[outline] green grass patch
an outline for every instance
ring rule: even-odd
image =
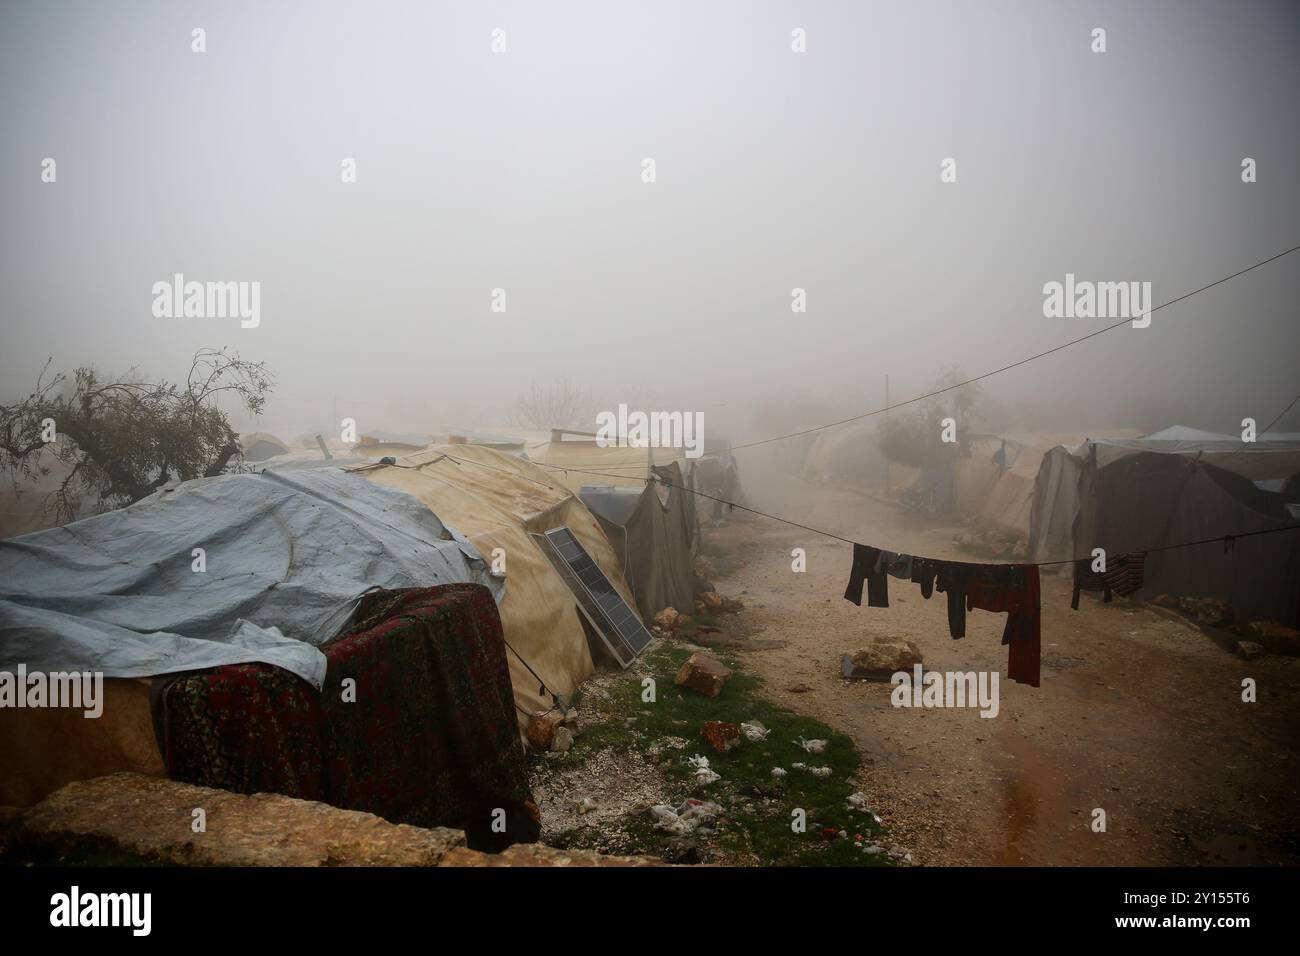
[[[846,798],[856,789],[852,781],[861,764],[853,740],[820,722],[778,706],[761,696],[762,680],[746,672],[734,655],[710,650],[710,655],[733,669],[733,675],[715,700],[675,685],[673,680],[692,651],[678,644],[664,640],[643,659],[655,681],[655,702],[643,701],[642,675],[623,675],[610,685],[608,701],[589,699],[585,710],[592,720],[555,770],[569,768],[608,748],[631,749],[650,754],[657,741],[661,746],[657,765],[669,784],[668,803],[676,805],[689,796],[721,804],[724,820],[707,842],[727,858],[754,859],[764,865],[888,865],[887,854],[867,855],[854,845],[854,835],[861,834],[865,845],[879,842],[885,833],[868,812],[847,809]],[[762,723],[771,733],[763,742],[744,740],[727,754],[716,753],[701,736],[702,725],[709,720]],[[647,816],[621,822],[618,847],[604,846],[613,852],[653,853],[669,839]],[[703,788],[697,785],[688,758],[703,754],[722,779]],[[559,835],[558,843],[571,847],[591,846],[601,837],[582,828]],[[797,744],[799,738],[828,740],[824,753],[810,755]],[[792,812],[800,808],[806,813],[806,833],[792,831]],[[848,839],[822,840],[824,827],[847,831]],[[832,770],[824,778],[793,767],[795,763]],[[662,747],[665,737],[685,738],[684,749]],[[787,770],[785,778],[772,777],[774,766]]]

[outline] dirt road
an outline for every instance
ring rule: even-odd
[[[1078,612],[1071,610],[1067,575],[1043,576],[1042,687],[1000,681],[1001,713],[986,720],[976,710],[893,708],[888,684],[844,681],[839,657],[877,636],[911,639],[923,649],[926,669],[1006,671],[1005,649],[1000,642],[1005,615],[971,611],[965,638],[955,641],[947,634],[945,597],[924,600],[917,586],[891,580],[889,609],[858,607],[842,598],[851,562],[850,546],[774,522],[738,514],[729,525],[708,531],[708,539],[735,568],[715,581],[720,592],[743,597],[748,608],[738,622],[754,645],[745,654],[750,668],[766,680],[769,697],[852,735],[864,758],[862,789],[920,865],[1268,865],[1300,863],[1300,659],[1270,656],[1246,662],[1196,627],[1120,598],[1108,606],[1085,595]],[[952,545],[953,527],[921,522],[860,491],[769,479],[754,501],[794,520],[893,550],[966,560]],[[1258,703],[1243,703],[1241,682],[1247,676],[1258,682]],[[807,572],[793,573],[791,549],[807,549]],[[1106,833],[1091,830],[1095,807],[1106,811]]]

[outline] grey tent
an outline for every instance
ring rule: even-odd
[[[640,614],[647,619],[669,606],[685,613],[692,611],[696,588],[693,567],[693,547],[696,531],[694,502],[689,492],[683,490],[684,482],[678,465],[673,463],[667,466],[655,466],[651,472],[665,483],[650,482],[640,489],[609,485],[582,487],[580,497],[596,517],[617,553]]]
[[[1055,448],[1045,457],[1036,482],[1030,540],[1032,561],[1054,561],[1085,558],[1098,546],[1111,556],[1128,551],[1148,551],[1144,584],[1137,596],[1149,598],[1161,593],[1187,597],[1214,597],[1225,601],[1245,620],[1275,620],[1292,626],[1300,620],[1300,527],[1290,509],[1299,501],[1293,476],[1300,467],[1300,444],[1290,436],[1261,435],[1257,447],[1245,446],[1237,439],[1180,429],[1169,429],[1143,439],[1092,439],[1073,449]],[[1211,543],[1174,549],[1168,546],[1215,538]]]

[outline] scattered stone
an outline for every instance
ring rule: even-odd
[[[571,731],[574,737],[580,735],[586,727],[586,722],[577,709],[569,709],[564,716],[563,724]]]
[[[1262,656],[1265,652],[1264,646],[1258,643],[1250,641],[1239,641],[1236,645],[1236,651],[1238,655],[1244,659],[1249,660],[1255,659]]]
[[[821,739],[816,739],[808,740],[801,737],[795,743],[808,753],[819,754],[825,751],[828,741]]]
[[[716,698],[732,674],[731,670],[713,659],[701,653],[694,653],[683,665],[677,676],[675,683],[679,686],[687,687],[712,698]]]
[[[588,796],[583,798],[575,804],[577,811],[580,815],[585,815],[598,809],[598,804],[594,799]]]
[[[654,624],[662,630],[669,633],[678,627],[682,617],[678,611],[672,607],[666,607],[655,615],[653,619]]]
[[[1183,598],[1180,603],[1184,611],[1192,615],[1198,623],[1210,626],[1223,626],[1232,622],[1233,618],[1233,612],[1226,602],[1215,598]]]
[[[805,683],[798,683],[789,686],[786,688],[787,692],[799,694],[809,692],[813,690],[811,686]]]
[[[715,591],[705,591],[696,595],[696,606],[706,612],[715,612],[720,611],[724,608],[726,601],[722,596]]]
[[[870,644],[854,653],[845,655],[842,662],[842,671],[845,677],[853,679],[888,680],[898,671],[911,671],[914,666],[923,662],[922,652],[916,643],[911,641],[896,641],[878,637]]]
[[[572,746],[574,739],[573,731],[567,726],[562,725],[556,728],[554,732],[551,744],[551,749],[556,752],[567,752]]]
[[[750,722],[741,722],[740,729],[747,740],[758,742],[766,739],[771,732],[760,722],[756,721]]]
[[[772,777],[779,779],[787,776],[788,772],[782,768],[778,767],[774,767],[771,772]]]
[[[704,738],[716,752],[726,753],[741,743],[741,730],[736,724],[720,721],[706,721],[703,726],[701,734]]]
[[[563,723],[564,715],[557,710],[552,710],[545,712],[537,712],[531,715],[525,733],[526,738],[531,746],[540,751],[551,751],[556,729]]]
[[[1282,625],[1275,621],[1252,621],[1243,628],[1247,634],[1271,653],[1289,655],[1300,655],[1300,630]]]

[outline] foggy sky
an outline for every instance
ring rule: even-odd
[[[840,417],[880,406],[887,373],[895,401],[923,391],[945,366],[979,374],[1108,324],[1102,320],[1043,318],[1043,283],[1065,278],[1150,281],[1159,304],[1300,242],[1300,5],[1291,2],[1021,3],[547,2],[365,3],[6,2],[0,15],[0,402],[26,394],[44,361],[182,377],[197,346],[228,346],[270,365],[279,381],[260,427],[292,433],[328,422],[333,402],[364,429],[501,420],[530,382],[569,378],[612,405],[632,398],[693,412],[740,440],[769,437],[801,414]],[[1120,329],[987,382],[986,391],[1021,429],[1189,426],[1236,431],[1244,415],[1266,424],[1298,391],[1300,252],[1155,314],[1148,330]],[[262,282],[261,326],[242,330],[235,319],[155,319],[150,286],[180,271],[188,279]],[[791,288],[807,289],[808,314],[790,313]],[[492,288],[507,289],[508,313],[489,311]],[[958,183],[939,182],[944,157],[957,159]],[[207,53],[190,52],[192,28],[207,29]],[[1108,52],[1090,52],[1092,28],[1106,28]],[[58,183],[40,181],[42,158],[56,158]],[[356,158],[358,182],[339,182],[343,158]],[[1241,183],[1240,161],[1257,160],[1258,183]],[[793,28],[807,30],[807,53],[791,53]],[[642,158],[656,160],[658,182],[641,182]],[[492,29],[505,30],[507,53],[490,52]],[[1300,428],[1300,407],[1280,427]]]

